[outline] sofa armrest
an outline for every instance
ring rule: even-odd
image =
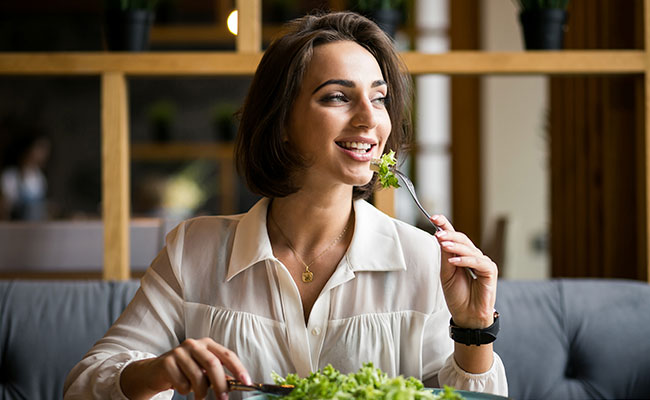
[[[4,393],[9,398],[58,399],[62,397],[64,380],[69,371],[107,330],[133,297],[139,285],[137,281],[117,282],[87,281],[0,281],[0,394]]]
[[[650,284],[634,281],[595,279],[562,279],[542,282],[519,282],[499,281],[497,307],[501,315],[501,331],[494,347],[503,360],[508,378],[510,396],[520,399],[533,398],[559,398],[563,399],[602,398],[650,398],[650,341],[648,337],[650,330]]]

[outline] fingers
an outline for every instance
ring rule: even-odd
[[[236,377],[243,382],[248,385],[252,384],[252,381],[246,369],[234,352],[210,340],[207,344],[209,351],[216,355],[223,365]]]
[[[205,389],[207,394],[207,386],[211,385],[216,394],[222,393],[227,391],[226,379],[222,364],[218,358],[211,352],[208,349],[204,339],[199,340],[189,339],[183,343],[188,349],[194,363],[200,370],[203,380],[207,385]],[[195,390],[196,397],[200,397],[203,393]]]
[[[477,254],[483,254],[465,234],[461,232],[447,231],[443,230],[436,232],[435,236],[446,251],[452,247],[456,245],[461,245],[465,247],[458,247],[458,249],[466,249],[471,253],[460,253],[455,250],[452,252],[459,254],[463,254],[463,255],[472,253]],[[446,247],[442,244],[447,243]]]
[[[472,247],[461,243],[449,241],[440,242],[442,249],[446,252],[454,255],[446,260],[451,264],[457,267],[469,267],[471,268],[480,275],[488,276],[496,273],[497,268],[495,263],[490,258],[486,256],[479,250],[472,245]]]
[[[211,338],[205,338],[197,341],[189,339],[192,351],[192,356],[204,370],[204,376],[207,376],[212,385],[213,389],[217,394],[222,393],[226,393],[228,390],[226,379],[227,376],[225,372],[224,367],[246,384],[251,384],[252,382],[247,371],[235,353],[221,345],[216,343]]]
[[[196,352],[195,344],[186,342],[181,346],[173,350],[175,360],[186,380],[189,381],[191,387],[191,391],[194,392],[196,397],[200,399],[204,398],[207,394],[209,384],[208,380],[194,357]]]
[[[478,275],[485,276],[497,275],[498,272],[496,264],[490,259],[486,256],[456,256],[448,259],[449,263],[457,267],[472,268]]]
[[[175,390],[182,394],[187,394],[192,390],[192,386],[190,382],[186,377],[178,363],[176,357],[170,356],[161,358],[162,367],[168,376],[169,381],[169,385]]]
[[[496,264],[488,257],[484,255],[464,233],[451,230],[442,230],[434,233],[443,251],[443,259],[445,259],[452,265],[456,267],[468,267],[485,277],[496,276],[497,272]],[[438,216],[436,220],[445,226],[453,228],[444,216]],[[450,254],[452,256],[447,259]]]
[[[442,229],[435,233],[435,235],[441,244],[445,241],[452,243],[455,242],[462,244],[464,244],[467,248],[479,253],[482,254],[482,253],[474,244],[464,233],[460,232],[456,232],[454,228],[445,216],[441,215],[435,215],[431,217],[432,222]],[[450,246],[454,246],[451,243]]]
[[[452,225],[447,218],[443,215],[435,215],[431,217],[431,221],[436,225],[441,228],[445,231],[455,231],[454,227]]]
[[[192,384],[186,377],[178,362],[178,357],[173,353],[177,350],[175,349],[158,358],[162,369],[162,375],[166,375],[166,378],[162,378],[163,380],[168,381],[168,386],[184,395],[192,391]]]
[[[251,384],[251,380],[247,371],[235,353],[216,343],[210,338],[197,339],[188,339],[179,346],[163,356],[163,367],[166,371],[173,387],[183,395],[193,391],[197,399],[202,399],[207,395],[210,385],[217,396],[226,394],[228,390],[226,379],[225,367],[242,381],[247,384]]]
[[[448,253],[452,253],[456,255],[466,256],[479,256],[483,254],[479,250],[472,246],[472,247],[466,245],[458,242],[448,241],[441,241],[440,244],[444,251]]]

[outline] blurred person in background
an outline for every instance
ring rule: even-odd
[[[0,215],[3,219],[18,220],[42,220],[48,218],[47,205],[47,180],[43,170],[50,153],[50,140],[38,130],[33,128],[18,129],[10,133],[14,136],[5,150],[2,172],[0,176]]]

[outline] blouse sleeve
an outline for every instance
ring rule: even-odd
[[[480,374],[474,374],[466,372],[458,366],[452,354],[447,359],[443,367],[440,371],[438,377],[440,385],[448,385],[460,390],[465,390],[477,392],[485,392],[503,396],[507,396],[508,392],[507,382],[504,365],[497,353],[494,353],[493,364],[489,370]]]
[[[425,334],[423,340],[423,380],[427,381],[437,376],[437,380],[440,386],[446,385],[451,386],[459,390],[464,390],[489,393],[506,396],[508,391],[504,365],[498,355],[494,352],[494,360],[490,369],[484,373],[478,374],[468,373],[458,366],[453,356],[454,344],[448,333],[449,322],[451,317],[446,305],[442,288],[438,287],[435,297],[436,308],[426,321],[424,329]]]
[[[173,268],[171,264],[178,265],[176,259],[181,250],[183,240],[177,240],[178,235],[182,238],[182,225],[167,236],[167,244],[148,269],[141,281],[141,285],[133,299],[122,314],[108,331],[70,372],[64,384],[64,399],[126,399],[120,388],[120,373],[130,362],[155,357],[179,345],[184,339],[183,291],[176,272],[179,268]],[[171,399],[174,391],[168,390],[157,395],[154,399]]]

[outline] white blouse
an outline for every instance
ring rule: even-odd
[[[492,368],[483,374],[470,374],[460,369],[453,359],[453,343],[448,334],[449,316],[440,282],[440,248],[434,237],[407,224],[389,217],[361,199],[354,202],[355,222],[353,239],[345,255],[315,302],[307,322],[304,318],[299,291],[288,270],[273,254],[266,226],[266,216],[269,200],[264,198],[246,214],[231,216],[199,217],[184,222],[168,234],[165,247],[142,278],[141,287],[128,307],[107,333],[70,372],[65,384],[65,399],[125,398],[120,389],[119,378],[122,369],[132,361],[157,356],[172,349],[187,338],[210,337],[236,353],[255,382],[270,382],[272,370],[281,375],[296,373],[303,377],[329,363],[344,373],[356,371],[365,362],[371,361],[390,376],[403,375],[425,380],[438,376],[439,382],[461,389],[507,395],[507,385],[504,367],[496,353]],[[155,397],[169,399],[173,392],[167,391]]]

